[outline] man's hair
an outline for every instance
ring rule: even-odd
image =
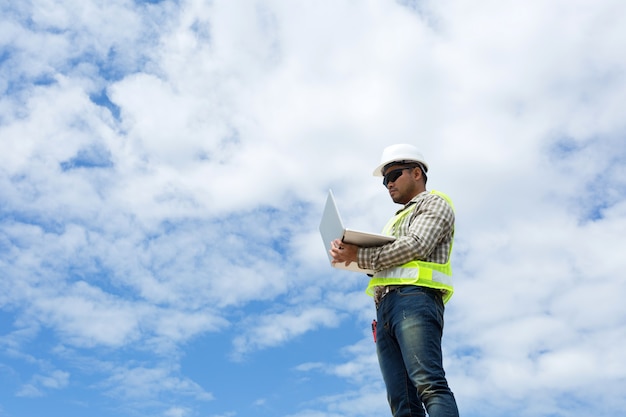
[[[425,167],[421,164],[419,163],[415,165],[418,167],[419,167],[422,173],[422,176],[424,180],[424,186],[426,186],[427,180],[428,179],[427,176]]]

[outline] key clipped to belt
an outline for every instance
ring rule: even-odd
[[[373,320],[371,325],[372,329],[373,336],[374,342],[375,343],[376,343],[376,339],[377,325],[377,321],[375,320]]]

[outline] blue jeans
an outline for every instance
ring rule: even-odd
[[[444,307],[441,295],[435,290],[418,286],[404,286],[384,296],[377,310],[377,352],[382,375],[386,385],[389,404],[394,417],[425,417],[424,406],[430,417],[458,417],[459,413],[454,396],[447,383],[443,369],[441,343],[443,328]]]

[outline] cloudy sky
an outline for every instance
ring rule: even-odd
[[[52,416],[73,417],[368,417],[390,415],[369,329],[376,310],[364,292],[367,276],[330,268],[317,228],[328,188],[333,189],[345,221],[352,227],[378,232],[396,208],[372,172],[385,145],[411,142],[422,150],[430,164],[429,187],[449,193],[457,208],[457,232],[453,260],[457,290],[446,310],[445,365],[463,416],[579,417],[620,415],[626,407],[626,256],[626,29],[624,0],[431,1],[409,0],[152,0],[0,0],[0,417]]]

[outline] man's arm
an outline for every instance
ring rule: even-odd
[[[400,222],[395,241],[382,246],[369,248],[358,248],[357,253],[357,262],[360,268],[379,270],[403,264],[413,260],[428,260],[432,252],[443,239],[452,233],[454,225],[454,212],[448,203],[441,196],[431,195],[426,200],[417,203],[413,212]]]

